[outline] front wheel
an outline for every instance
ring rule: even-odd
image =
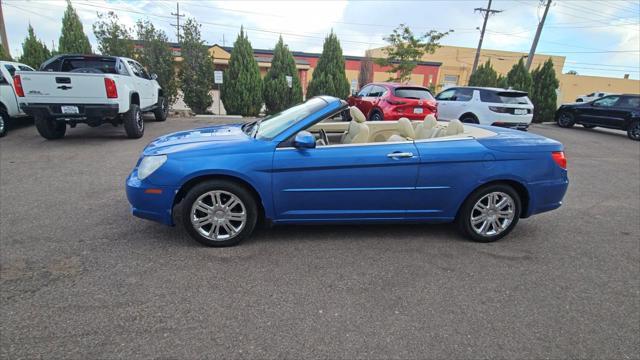
[[[557,119],[557,125],[563,128],[568,128],[573,127],[575,123],[574,116],[570,112],[564,111],[559,114],[559,115]]]
[[[138,105],[136,104],[131,104],[129,111],[123,114],[123,121],[126,134],[130,138],[139,138],[143,136],[144,132],[144,122],[142,114]]]
[[[61,121],[57,121],[51,118],[40,115],[36,115],[34,121],[37,130],[42,137],[49,140],[53,140],[63,138],[66,132],[66,124]]]
[[[380,121],[384,120],[384,116],[377,110],[373,112],[370,118],[371,121]]]
[[[168,102],[166,98],[164,97],[159,97],[158,102],[158,107],[153,111],[156,122],[157,121],[161,122],[166,120],[168,115],[169,109]]]
[[[183,225],[191,237],[200,243],[208,246],[219,247],[236,245],[252,233],[256,225],[258,217],[258,209],[256,201],[246,188],[233,182],[221,180],[212,180],[198,184],[188,192],[184,199],[181,214],[181,218]]]
[[[497,184],[481,188],[472,193],[465,201],[458,214],[457,223],[459,229],[463,235],[476,242],[491,242],[499,240],[508,234],[516,225],[520,217],[521,205],[520,199],[516,191],[510,186],[501,184]]]
[[[636,120],[631,122],[627,130],[627,134],[629,138],[633,140],[640,141],[640,120]]]
[[[7,114],[4,110],[0,109],[0,137],[2,137],[6,135],[8,130],[7,128],[8,124],[8,119],[9,119]]]

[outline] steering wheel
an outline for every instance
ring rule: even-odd
[[[329,145],[329,140],[325,130],[324,129],[320,129],[320,135],[325,145]]]

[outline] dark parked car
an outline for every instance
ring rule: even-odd
[[[557,123],[560,127],[567,128],[571,127],[575,124],[580,124],[587,128],[595,128],[596,126],[627,131],[628,137],[633,140],[640,141],[640,95],[632,94],[623,94],[621,95],[609,95],[590,102],[562,105],[556,112],[555,118]]]

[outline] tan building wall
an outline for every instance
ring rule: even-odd
[[[574,102],[578,96],[587,94],[598,91],[613,93],[627,93],[640,94],[640,80],[592,76],[576,75],[564,74],[560,76],[559,101],[562,103],[567,103]]]

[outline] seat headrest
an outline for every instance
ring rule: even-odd
[[[412,125],[410,120],[407,118],[403,117],[398,120],[398,131],[400,135],[406,138],[416,139],[415,138],[415,132]]]
[[[445,130],[445,136],[447,136],[461,134],[464,132],[464,127],[463,123],[459,120],[456,119],[451,121],[448,125]]]
[[[362,123],[366,121],[366,117],[362,112],[361,110],[354,106],[351,106],[350,109],[350,113],[352,120],[353,120],[359,123]]]
[[[423,121],[423,128],[427,129],[431,129],[437,126],[437,121],[436,117],[432,114],[430,114],[426,116]]]

